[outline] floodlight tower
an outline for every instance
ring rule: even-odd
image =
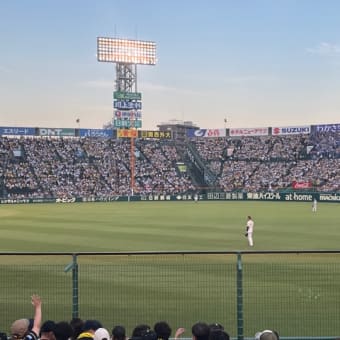
[[[97,58],[99,62],[109,62],[116,63],[116,91],[121,92],[137,92],[137,64],[146,65],[156,65],[156,43],[151,41],[131,40],[114,38],[98,37],[97,40]]]
[[[116,64],[116,71],[115,90],[113,93],[113,105],[114,109],[113,122],[113,126],[118,129],[125,128],[131,129],[141,128],[142,124],[142,115],[141,113],[142,105],[141,101],[142,97],[140,92],[137,92],[137,65],[156,65],[156,43],[150,41],[132,40],[115,38],[101,37],[97,37],[97,60],[100,62],[111,62]],[[130,157],[131,177],[131,190],[133,193],[134,185],[134,164],[135,160],[134,151],[134,134],[130,133],[131,143],[131,153]]]
[[[117,63],[116,66],[116,91],[123,92],[137,92],[137,65],[133,64]]]

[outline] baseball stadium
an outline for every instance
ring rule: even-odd
[[[320,120],[319,124],[277,124],[269,126],[233,128],[226,125],[227,119],[214,129],[201,126],[192,121],[174,119],[157,125],[157,129],[144,129],[142,123],[144,94],[138,90],[137,70],[157,64],[156,42],[98,36],[96,61],[114,65],[115,79],[112,88],[112,119],[99,128],[78,127],[20,125],[0,126],[0,270],[1,302],[0,339],[47,340],[118,340],[114,334],[115,325],[125,332],[120,339],[145,340],[169,339],[228,340],[257,340],[334,340],[340,337],[340,124]],[[157,334],[157,322],[169,330],[167,335]],[[76,332],[75,321],[81,325]]]
[[[339,321],[339,245],[340,192],[339,165],[340,125],[321,124],[316,126],[203,130],[175,122],[171,130],[148,131],[138,130],[137,136],[119,137],[126,131],[110,129],[68,129],[19,127],[2,127],[0,140],[1,154],[1,197],[0,201],[1,229],[1,284],[4,297],[2,304],[6,313],[1,319],[1,329],[10,332],[7,328],[18,314],[29,317],[33,311],[28,299],[33,291],[38,292],[46,303],[43,307],[44,317],[51,320],[98,319],[109,329],[113,317],[117,324],[123,324],[129,332],[141,321],[150,324],[165,319],[175,328],[183,327],[187,329],[199,319],[226,325],[231,338],[250,338],[260,323],[279,331],[282,338],[336,338]],[[254,247],[250,248],[244,235],[247,214],[254,218]],[[311,209],[315,199],[318,203],[316,212]],[[184,138],[174,138],[184,131]]]

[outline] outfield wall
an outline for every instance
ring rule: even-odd
[[[289,192],[250,192],[246,193],[242,192],[231,192],[214,191],[203,194],[197,194],[197,201],[275,201],[280,202],[284,201],[291,202],[311,202],[311,204],[315,198],[318,202],[329,203],[340,203],[340,193],[326,193],[304,192],[293,191]],[[92,202],[139,201],[194,201],[196,194],[181,194],[175,195],[159,194],[124,196],[117,195],[105,197],[81,197],[59,198],[33,198],[11,199],[0,199],[0,204],[19,204],[42,203],[64,203],[87,202]]]

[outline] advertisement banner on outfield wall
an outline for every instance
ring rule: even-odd
[[[187,132],[187,137],[191,138],[194,137],[214,138],[222,137],[226,137],[226,129],[188,129]]]
[[[75,135],[75,129],[71,128],[37,128],[37,135],[40,136],[49,136],[68,137],[74,137]]]
[[[24,135],[29,136],[27,135],[34,136],[35,134],[35,128],[23,127],[0,127],[0,135],[19,135],[23,136]]]
[[[307,126],[295,126],[277,127],[273,127],[272,130],[272,135],[285,135],[304,134],[310,134],[311,132],[311,126],[309,125],[305,125]]]
[[[118,129],[117,132],[117,137],[120,138],[137,138],[138,136],[138,131],[133,129]]]
[[[269,128],[267,127],[261,127],[257,128],[233,128],[229,129],[229,135],[233,137],[234,136],[265,136],[269,135]]]
[[[163,139],[171,139],[172,137],[171,131],[165,131],[147,130],[139,130],[138,133],[138,137],[141,138],[146,138]]]
[[[107,129],[79,129],[79,136],[82,137],[91,137],[108,138],[112,138],[113,136],[113,130]]]
[[[315,127],[317,132],[340,132],[340,123],[338,124],[330,124],[316,125],[316,127]]]
[[[313,193],[309,193],[305,192],[306,193],[294,192],[285,193],[283,192],[256,192],[250,193],[251,192],[247,193],[247,200],[255,200],[276,201],[295,201],[312,202],[314,198],[317,198],[317,195]]]
[[[306,202],[311,202],[315,199],[320,202],[336,203],[340,203],[340,193],[330,193],[294,192],[250,192],[246,193],[238,192],[210,192],[206,194],[180,194],[176,195],[164,194],[152,194],[137,196],[122,196],[118,195],[103,197],[79,197],[57,198],[29,198],[7,199],[0,199],[0,204],[20,204],[43,203],[59,203],[66,204],[78,202],[112,202],[123,201],[127,202],[134,201],[193,201],[197,195],[199,201],[220,201],[224,200],[241,201],[245,200],[254,201],[271,201]]]

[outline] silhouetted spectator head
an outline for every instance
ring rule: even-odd
[[[84,326],[84,321],[82,319],[78,318],[73,318],[70,322],[70,324],[73,329],[73,334],[72,339],[77,339],[77,338],[82,331]]]
[[[206,323],[202,322],[196,322],[192,327],[192,331],[193,339],[198,340],[208,340],[209,338],[210,329],[208,325]]]
[[[212,329],[214,330],[210,330],[209,339],[210,340],[230,340],[230,337],[228,333],[221,329]]]
[[[144,324],[140,324],[134,328],[131,339],[136,340],[157,340],[157,335],[148,325]]]
[[[55,322],[51,320],[46,320],[42,325],[40,329],[40,340],[55,340],[55,336],[54,331],[55,331],[56,323]]]
[[[260,332],[257,332],[255,335],[255,340],[279,340],[279,335],[277,331],[268,330],[264,330]]]
[[[125,340],[126,336],[126,330],[123,326],[117,325],[112,330],[112,339],[115,340]]]
[[[98,328],[102,328],[102,324],[97,320],[86,320],[83,327],[83,331],[92,331],[94,333]]]
[[[154,326],[154,331],[156,332],[158,340],[159,339],[167,340],[170,338],[171,332],[172,331],[168,323],[164,321],[159,321],[161,322],[157,322]]]
[[[132,333],[132,337],[140,337],[144,335],[148,330],[151,330],[150,326],[149,326],[145,324],[139,324],[141,325],[137,325],[134,329]]]
[[[217,323],[213,323],[209,325],[209,327],[211,331],[214,330],[224,330],[224,328],[221,324]]]
[[[55,326],[54,334],[56,339],[57,340],[67,340],[72,337],[73,333],[73,329],[69,323],[65,321],[61,321],[63,322],[58,322]]]

